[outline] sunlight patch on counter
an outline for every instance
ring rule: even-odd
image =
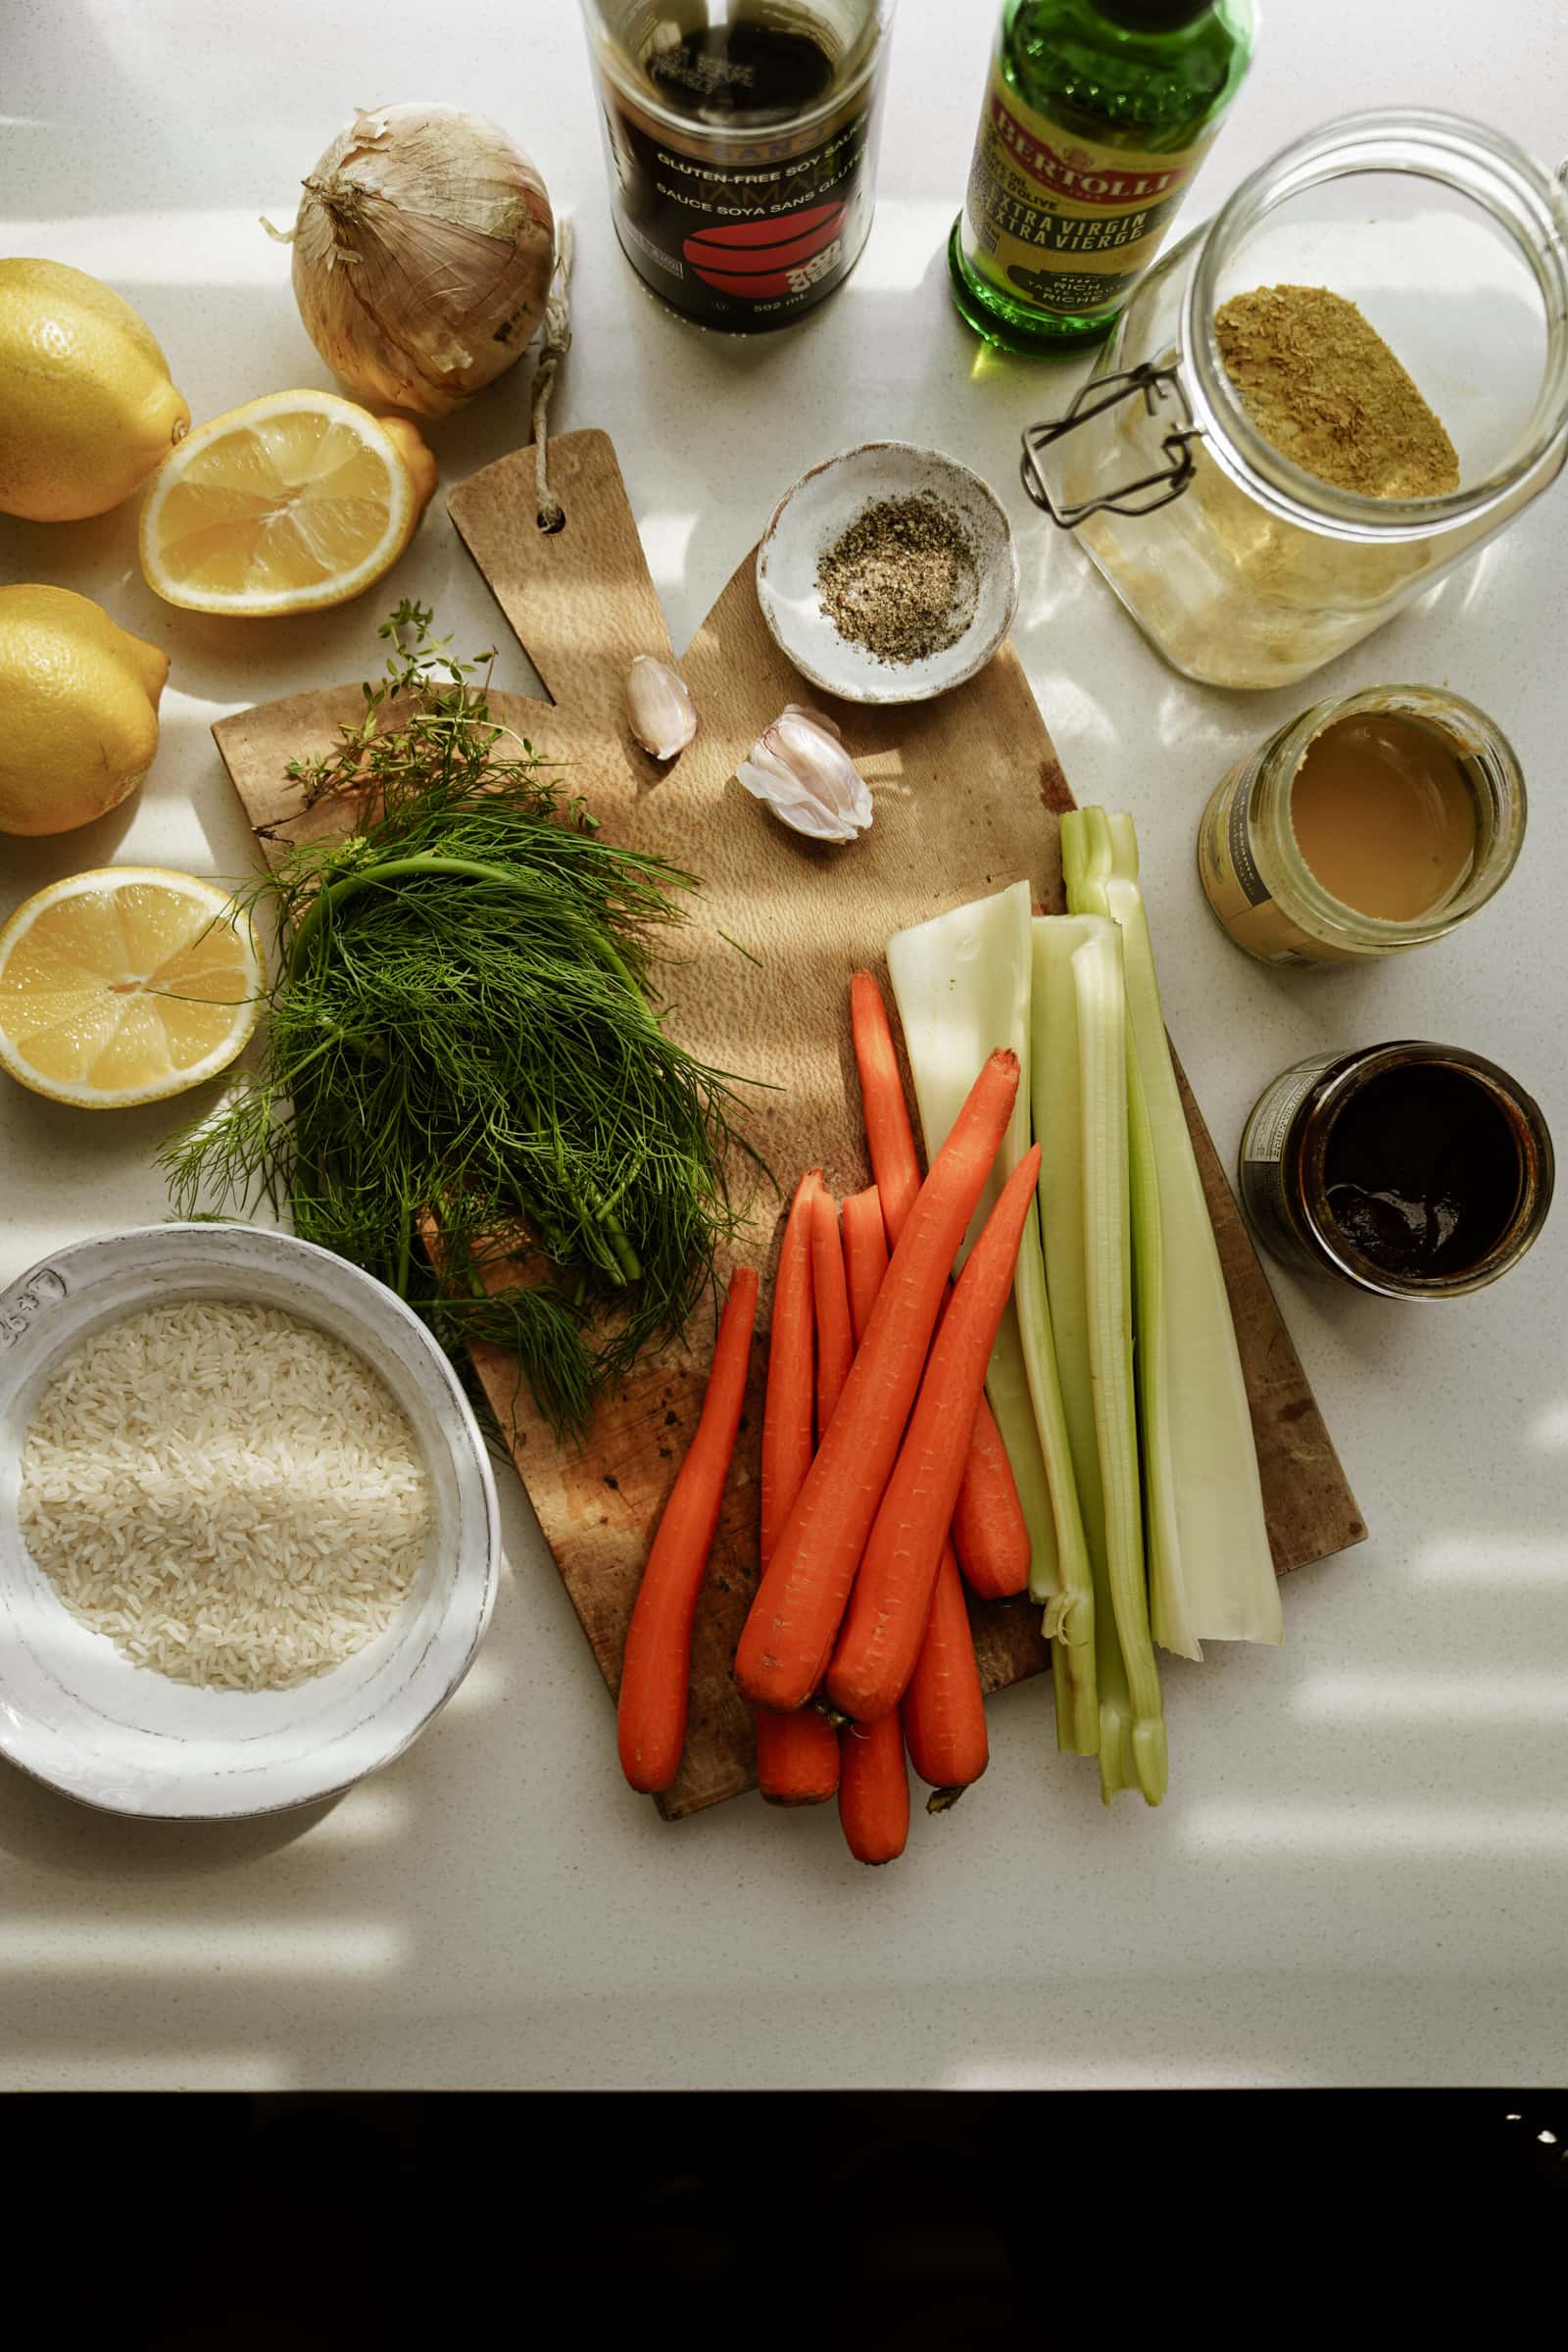
[[[303,1833],[300,1842],[304,1850],[358,1849],[388,1843],[408,1830],[414,1819],[414,1805],[407,1790],[368,1784],[354,1789],[309,1830]]]
[[[480,1657],[474,1664],[442,1711],[447,1718],[481,1712],[506,1695],[514,1687],[514,1679],[501,1659]]]
[[[346,1977],[392,1974],[405,1956],[405,1937],[397,1927],[373,1922],[300,1922],[255,1925],[244,1921],[194,1919],[183,1929],[156,1919],[119,1921],[75,1927],[24,1918],[0,1921],[0,1971],[64,1976],[115,1976],[132,1981],[157,1975],[179,1976]]]
[[[1182,1828],[1183,1843],[1192,1851],[1216,1855],[1246,1851],[1288,1864],[1307,1854],[1362,1855],[1384,1858],[1467,1857],[1479,1862],[1560,1857],[1568,1861],[1568,1811],[1547,1809],[1514,1812],[1450,1805],[1369,1805],[1348,1802],[1304,1804],[1198,1804],[1189,1809]]]
[[[1413,1581],[1424,1584],[1466,1585],[1490,1589],[1506,1586],[1534,1589],[1552,1587],[1568,1591],[1568,1541],[1560,1536],[1530,1538],[1496,1536],[1480,1533],[1462,1538],[1446,1538],[1422,1549],[1413,1563]]]
[[[1568,1398],[1543,1408],[1530,1424],[1527,1433],[1527,1442],[1535,1450],[1568,1452]]]
[[[1309,1720],[1340,1723],[1359,1721],[1560,1723],[1568,1718],[1568,1672],[1481,1675],[1463,1672],[1433,1673],[1352,1670],[1307,1676],[1295,1694],[1293,1711]]]
[[[31,2053],[19,2084],[24,2087],[29,2076],[52,2093],[141,2088],[165,2090],[174,2087],[259,2092],[290,2088],[293,2080],[289,2063],[281,2054],[252,2050],[180,2048],[176,2052],[128,2050],[111,2054]]]
[[[1054,2057],[1036,2053],[958,2061],[938,2071],[936,2082],[939,2089],[965,2091],[1005,2091],[1061,2086],[1077,2089],[1096,2082],[1095,2061],[1085,2062],[1081,2049],[1065,2048]],[[1200,2089],[1256,2089],[1257,2066],[1241,2060],[1201,2057],[1183,2050],[1179,2069],[1182,2087]],[[1113,2081],[1116,2089],[1169,2088],[1175,2068],[1173,2060],[1138,2060],[1117,2052],[1104,2058],[1105,2087]]]
[[[287,286],[290,267],[287,252],[268,236],[254,209],[154,212],[8,221],[7,246],[13,252],[45,254],[111,282],[119,290],[157,286],[199,287]],[[268,215],[280,229],[292,226],[295,197]]]
[[[677,585],[684,581],[688,552],[698,519],[696,513],[656,510],[639,519],[638,530],[649,570],[658,586]]]
[[[907,293],[919,287],[932,268],[934,255],[944,254],[958,205],[953,196],[935,199],[883,195],[878,197],[872,232],[855,271],[854,286],[858,296],[869,292]],[[944,260],[942,282],[946,285],[946,265]]]

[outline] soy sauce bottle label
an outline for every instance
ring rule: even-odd
[[[727,134],[720,143],[662,124],[600,75],[603,122],[612,172],[612,204],[618,239],[634,269],[666,303],[707,324],[731,330],[760,332],[809,313],[840,284],[858,258],[871,226],[877,78],[874,74],[838,115],[814,121],[808,129],[774,122],[750,134]]]
[[[965,201],[972,261],[1005,291],[1040,307],[1074,314],[1099,310],[1121,297],[1150,263],[1213,135],[1184,150],[1154,154],[1108,146],[1064,130],[1023,103],[994,59]]]

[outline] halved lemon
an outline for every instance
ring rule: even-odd
[[[399,417],[379,419],[334,393],[303,390],[267,395],[193,429],[172,452],[151,482],[140,521],[140,558],[148,584],[168,602],[187,609],[224,614],[282,614],[328,607],[355,597],[383,576],[405,550],[437,481],[436,462],[415,427]]]
[[[180,1094],[221,1071],[239,1054],[257,1026],[266,973],[250,925],[221,888],[205,879],[155,867],[123,866],[85,872],[49,886],[23,904],[0,933],[0,1066],[29,1089],[58,1102],[95,1108],[144,1103]]]

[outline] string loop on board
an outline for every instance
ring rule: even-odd
[[[535,458],[538,529],[545,533],[559,532],[565,524],[565,512],[552,491],[548,473],[548,408],[557,373],[571,344],[568,290],[572,252],[572,228],[568,219],[559,222],[556,261],[545,316],[543,348],[535,368],[532,390],[532,424]]]

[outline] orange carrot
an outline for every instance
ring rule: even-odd
[[[872,1724],[847,1724],[841,1732],[840,1818],[848,1846],[858,1860],[872,1865],[887,1863],[902,1854],[906,1843],[910,1810],[907,1773],[898,1714],[894,1712]]]
[[[759,1787],[765,1801],[782,1806],[796,1806],[823,1802],[834,1794],[840,1783],[840,1749],[834,1726],[818,1707],[807,1706],[787,1715],[760,1708],[755,1711]]]
[[[895,1709],[911,1677],[928,1620],[934,1584],[962,1471],[975,1408],[1001,1315],[1009,1295],[1017,1250],[1039,1170],[1040,1149],[1034,1146],[1008,1179],[964,1268],[924,1375],[906,1436],[870,1532],[828,1678],[829,1694],[842,1711],[861,1721],[875,1720]]]
[[[989,1758],[983,1699],[973,1641],[953,1544],[945,1544],[925,1634],[901,1713],[909,1758],[920,1777],[937,1788],[959,1788],[981,1777]],[[877,1187],[844,1200],[843,1234],[854,1328],[858,1343],[865,1328],[887,1262],[883,1218]]]
[[[989,1402],[982,1394],[955,1510],[952,1537],[967,1582],[980,1598],[1004,1598],[1025,1591],[1028,1584],[1033,1550],[1004,1443]]]
[[[810,1200],[810,1249],[817,1357],[817,1438],[819,1446],[842,1396],[855,1353],[845,1268],[837,1208],[831,1194],[819,1184]]]
[[[1031,1568],[1031,1545],[1013,1476],[993,1411],[982,1395],[954,1520],[953,1540],[969,1586],[983,1597],[1005,1597],[1025,1590]],[[857,972],[851,983],[852,1035],[860,1082],[867,1142],[890,1243],[896,1246],[919,1182],[916,1149],[885,1001],[872,975]]]
[[[943,1545],[924,1638],[900,1711],[909,1757],[918,1776],[935,1788],[957,1788],[970,1785],[985,1772],[989,1755],[984,1704],[973,1639],[956,1561],[950,1544]]]
[[[809,1170],[797,1188],[782,1240],[774,1292],[761,1448],[760,1558],[764,1569],[811,1461],[813,1450],[813,1284],[811,1258],[812,1199],[821,1191],[821,1171]],[[788,1716],[758,1709],[755,1718],[759,1786],[764,1801],[789,1806],[825,1801],[835,1793],[839,1777],[839,1751],[835,1730],[819,1710],[808,1707]]]
[[[852,1036],[862,1095],[862,1108],[872,1168],[891,1244],[896,1244],[920,1186],[919,1163],[886,1004],[876,980],[866,972],[856,972],[851,980],[851,1014]]]
[[[617,1714],[618,1749],[624,1775],[633,1788],[650,1794],[669,1788],[677,1773],[685,1740],[692,1635],[697,1598],[712,1544],[744,1400],[758,1293],[757,1273],[739,1266],[731,1276],[699,1423],[664,1508],[637,1594],[624,1652]]]
[[[781,1245],[773,1299],[760,1460],[760,1557],[765,1568],[811,1461],[813,1450],[813,1306],[810,1233],[812,1193],[820,1184],[820,1169],[803,1176],[792,1202]]]
[[[863,1337],[889,1262],[884,1217],[878,1189],[873,1186],[845,1200],[842,1210],[842,1237],[854,1345],[858,1348]]]
[[[738,1687],[752,1702],[788,1711],[803,1704],[821,1680],[914,1400],[954,1255],[985,1184],[1011,1113],[1019,1077],[1017,1058],[1008,1051],[990,1055],[916,1199],[893,1256],[864,1340],[839,1404],[765,1571],[741,1637],[736,1660]]]

